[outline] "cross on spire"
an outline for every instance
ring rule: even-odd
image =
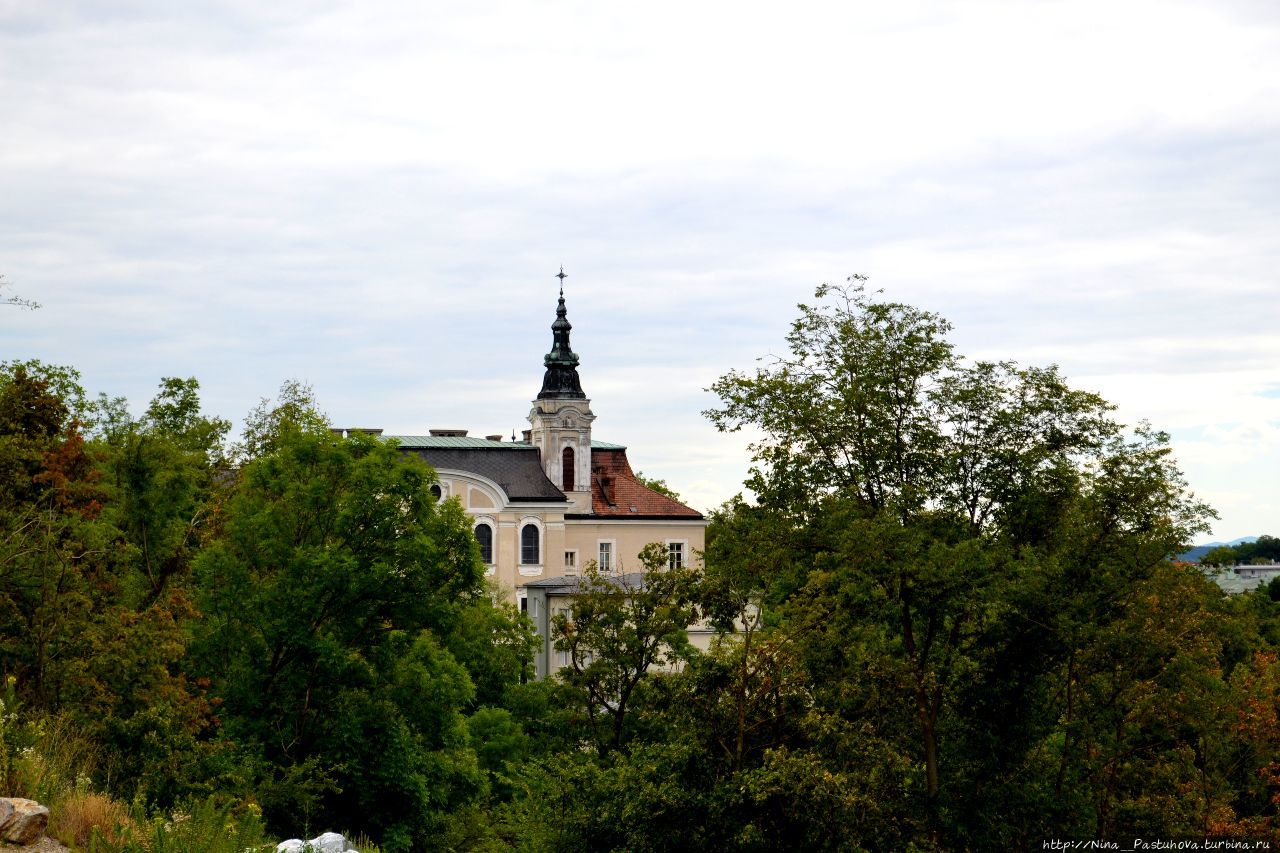
[[[563,281],[567,277],[562,265],[556,277],[560,279],[560,294],[556,311],[556,318],[551,327],[553,334],[553,348],[543,359],[546,370],[542,388],[537,399],[585,399],[577,371],[579,359],[570,347],[570,332],[572,326],[568,319],[563,289]]]

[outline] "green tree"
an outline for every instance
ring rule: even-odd
[[[1203,565],[1207,566],[1222,567],[1230,567],[1235,565],[1238,561],[1238,554],[1236,550],[1229,546],[1221,546],[1214,548],[1202,555],[1199,562]]]
[[[192,792],[212,719],[209,706],[180,670],[187,643],[187,623],[196,616],[184,589],[145,588],[135,557],[147,550],[147,529],[156,530],[176,493],[171,487],[146,502],[112,476],[131,455],[101,442],[86,442],[73,411],[85,401],[74,371],[24,362],[0,377],[0,468],[8,485],[0,501],[0,654],[0,668],[17,676],[28,706],[44,714],[62,714],[99,746],[104,767],[118,793],[168,800]],[[181,478],[181,468],[152,460],[148,468],[153,482]],[[159,547],[161,536],[152,536],[151,547]]]
[[[109,485],[114,486],[110,514],[128,543],[126,553],[132,567],[135,590],[141,602],[153,602],[162,596],[171,577],[185,575],[207,529],[214,480],[224,464],[222,444],[231,425],[225,419],[202,417],[196,379],[165,378],[141,420],[114,415],[104,431]]]
[[[445,642],[450,651],[468,670],[476,689],[472,710],[486,707],[509,708],[516,700],[510,694],[533,677],[532,663],[537,637],[531,621],[500,594],[494,591],[492,597],[476,598],[462,609],[455,628]]]
[[[226,420],[201,416],[197,380],[165,378],[142,418],[129,416],[125,400],[98,401],[101,437],[97,442],[105,496],[103,516],[116,530],[112,562],[118,590],[111,619],[104,621],[92,670],[102,672],[104,684],[126,684],[94,730],[111,755],[110,770],[119,791],[162,803],[208,791],[211,761],[216,761],[226,745],[216,740],[213,710],[200,689],[184,672],[191,625],[200,619],[191,599],[190,566],[209,531],[215,479],[223,464],[222,442],[230,425]]]
[[[681,496],[662,479],[648,477],[641,472],[636,471],[635,477],[640,483],[650,489],[679,502],[683,502]]]
[[[48,380],[20,365],[6,375],[0,374],[0,546],[0,631],[5,670],[17,674],[35,707],[46,711],[59,706],[65,694],[76,692],[72,683],[85,660],[91,657],[87,630],[102,594],[113,586],[108,557],[113,531],[100,520],[103,496],[96,469],[76,420]]]
[[[552,630],[556,649],[569,654],[569,665],[559,673],[577,698],[595,745],[603,754],[623,747],[628,734],[627,725],[637,687],[658,668],[674,666],[691,654],[686,629],[699,616],[695,601],[696,572],[690,568],[668,569],[667,552],[660,543],[650,543],[638,555],[643,569],[639,582],[628,583],[625,576],[617,577],[601,573],[593,561],[587,565],[569,611],[552,616]]]
[[[79,371],[69,366],[47,364],[36,359],[0,361],[0,383],[11,381],[20,371],[30,378],[44,384],[48,393],[57,399],[66,410],[66,416],[75,421],[82,432],[92,434],[99,425],[101,418],[99,401],[91,401],[82,385]]]
[[[476,696],[472,677],[447,646],[472,609],[489,601],[469,522],[456,502],[437,505],[427,488],[435,477],[425,465],[402,457],[394,447],[369,436],[337,437],[321,426],[320,416],[304,411],[277,418],[249,443],[258,454],[244,465],[221,511],[219,531],[196,558],[197,600],[204,617],[197,630],[195,657],[199,673],[211,680],[226,734],[263,765],[268,791],[261,796],[268,818],[283,829],[322,806],[352,815],[353,828],[375,833],[387,850],[423,849],[461,829],[450,817],[483,797],[485,780],[469,742],[464,712]]]
[[[1143,428],[1127,437],[1099,396],[1070,388],[1054,368],[1022,368],[1011,363],[964,363],[945,338],[950,326],[936,314],[875,298],[856,276],[847,287],[820,287],[817,306],[803,306],[787,338],[789,352],[751,374],[731,372],[712,385],[722,405],[706,413],[722,431],[752,426],[765,436],[752,446],[755,463],[747,483],[760,498],[753,516],[771,516],[769,540],[760,555],[738,554],[749,575],[753,562],[771,583],[762,598],[794,635],[805,668],[814,680],[817,704],[902,744],[911,742],[924,772],[901,780],[925,816],[932,842],[973,830],[950,823],[960,803],[1007,788],[992,783],[1010,774],[1054,717],[1045,704],[1026,712],[1027,699],[1048,700],[1041,677],[1091,620],[1112,620],[1109,608],[1203,527],[1207,509],[1191,497],[1169,455],[1166,435]],[[982,846],[994,839],[971,837],[959,843]],[[708,561],[723,550],[713,536]],[[980,733],[1000,730],[1003,744]]]
[[[1202,556],[1200,562],[1205,565],[1229,566],[1239,564],[1261,565],[1280,560],[1280,539],[1269,535],[1262,535],[1252,542],[1244,542],[1234,545],[1216,547]]]
[[[1260,536],[1253,544],[1253,551],[1255,555],[1261,557],[1274,561],[1280,561],[1280,538],[1265,534]]]
[[[295,379],[289,379],[282,384],[275,399],[264,398],[247,414],[241,440],[232,449],[232,459],[243,462],[270,452],[282,437],[290,435],[292,431],[323,432],[329,428],[328,417],[319,409],[312,386]]]

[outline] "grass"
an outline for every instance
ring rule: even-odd
[[[119,836],[111,839],[96,829],[83,849],[89,853],[242,853],[247,850],[273,850],[276,843],[267,836],[256,811],[249,809],[237,809],[228,803],[220,805],[211,800],[192,803],[167,814],[155,814],[148,819],[140,813],[141,807],[134,807],[131,822]]]
[[[114,843],[123,841],[133,830],[133,821],[126,805],[102,793],[76,791],[56,801],[51,808],[51,816],[47,834],[74,849],[83,848],[96,836],[106,842]]]

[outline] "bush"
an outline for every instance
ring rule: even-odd
[[[50,822],[47,834],[76,849],[83,848],[96,838],[109,843],[121,842],[132,834],[133,827],[128,806],[101,793],[82,791],[76,791],[56,801],[51,808]]]

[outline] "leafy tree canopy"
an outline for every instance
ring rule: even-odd
[[[500,695],[502,678],[519,678],[521,662],[500,670],[475,650],[476,631],[501,628],[505,618],[492,610],[469,521],[456,502],[437,503],[427,489],[435,476],[423,463],[403,457],[393,446],[369,436],[337,437],[328,431],[301,394],[285,395],[287,402],[251,423],[249,445],[256,453],[242,468],[222,509],[218,532],[196,558],[197,602],[205,617],[197,630],[195,658],[222,704],[226,733],[272,768],[293,768],[295,778],[282,778],[266,816],[280,823],[323,806],[362,816],[362,828],[383,839],[383,850],[419,847],[449,827],[452,813],[484,795],[485,780],[468,737],[465,715],[477,692],[471,671],[449,650],[452,642],[492,692]],[[512,640],[523,654],[521,633]]]
[[[923,774],[901,778],[933,838],[958,829],[949,823],[954,804],[997,791],[1003,773],[1015,778],[1064,717],[1025,715],[1025,702],[1060,702],[1080,676],[1071,665],[1062,681],[1061,655],[1082,655],[1103,637],[1098,626],[1112,623],[1138,587],[1203,528],[1210,511],[1191,496],[1171,458],[1166,435],[1142,426],[1130,433],[1111,418],[1111,406],[1096,394],[1071,388],[1055,368],[1023,367],[1011,362],[966,362],[946,339],[951,325],[934,313],[882,299],[855,276],[844,286],[822,286],[790,328],[786,351],[750,373],[731,371],[711,386],[721,404],[706,413],[722,431],[751,426],[761,432],[747,484],[759,497],[755,507],[739,502],[718,515],[708,545],[709,573],[754,592],[812,680],[816,706],[887,736],[895,754],[917,755]],[[977,847],[1008,840],[988,836],[963,842]],[[1113,830],[1109,811],[1097,827]],[[1000,729],[1000,742],[978,733]],[[1073,697],[1067,719],[1082,711]]]

